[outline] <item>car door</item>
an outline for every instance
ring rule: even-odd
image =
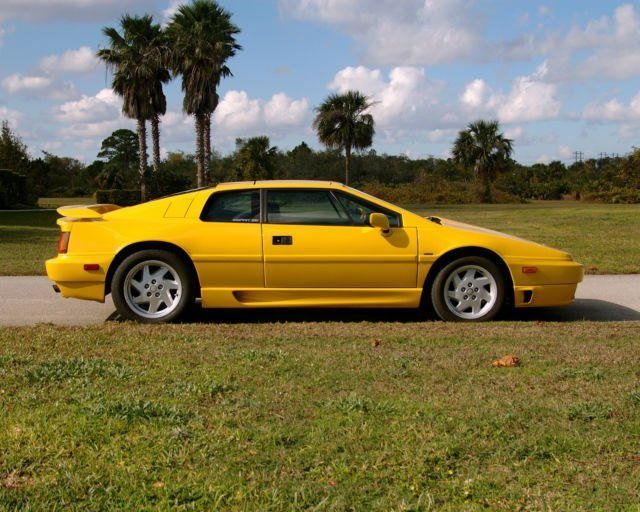
[[[400,215],[378,209],[374,206],[347,194],[340,197],[330,189],[266,189],[266,205],[262,231],[265,277],[266,288],[415,288],[417,277],[417,236],[415,228],[403,228]],[[387,234],[366,224],[367,211],[380,211],[390,217],[392,227]]]
[[[252,288],[264,286],[264,279],[260,214],[260,191],[256,189],[213,192],[202,211],[196,233],[189,237],[190,242],[188,248],[198,272],[203,293],[215,288]]]

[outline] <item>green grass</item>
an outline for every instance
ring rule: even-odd
[[[637,510],[640,499],[640,350],[640,323],[506,323],[482,325],[456,325],[431,322],[302,322],[275,324],[205,324],[156,327],[113,323],[91,328],[60,328],[49,326],[0,329],[0,510],[325,510]],[[509,352],[520,357],[522,367],[493,369],[490,362]]]
[[[576,260],[584,264],[588,273],[601,274],[640,273],[640,205],[609,205],[562,202],[537,202],[531,204],[499,205],[413,206],[408,208],[424,215],[435,215],[475,224],[519,236],[571,252]],[[55,255],[56,241],[59,233],[55,222],[56,212],[0,212],[0,275],[35,275],[44,274],[44,260]],[[65,203],[82,202],[91,202],[89,198],[54,198]]]
[[[29,211],[17,212],[0,212],[0,275],[45,275],[44,260],[56,256],[59,228],[56,224],[56,219],[59,217],[55,211]]]
[[[61,197],[48,198],[42,197],[38,199],[38,206],[42,208],[52,208],[54,209],[63,206],[89,204],[95,204],[95,198],[90,196],[88,197],[82,197],[60,198]]]

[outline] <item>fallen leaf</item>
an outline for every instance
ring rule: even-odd
[[[500,359],[493,362],[492,365],[494,367],[511,367],[520,366],[520,361],[518,357],[510,354],[504,356]]]

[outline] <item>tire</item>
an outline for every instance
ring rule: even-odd
[[[173,253],[162,250],[143,250],[131,255],[121,262],[114,273],[112,285],[112,298],[117,310],[121,316],[127,319],[145,323],[164,323],[178,320],[194,300],[194,280],[191,271],[183,259]]]
[[[501,271],[495,263],[485,257],[472,256],[461,258],[453,261],[440,270],[436,276],[431,291],[431,302],[436,313],[443,321],[474,322],[487,321],[493,319],[500,311],[503,305],[505,296],[505,280]]]

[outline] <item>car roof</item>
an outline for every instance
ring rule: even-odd
[[[252,188],[346,188],[345,185],[339,182],[331,181],[309,180],[257,180],[253,181],[233,182],[219,183],[214,189],[229,189]]]

